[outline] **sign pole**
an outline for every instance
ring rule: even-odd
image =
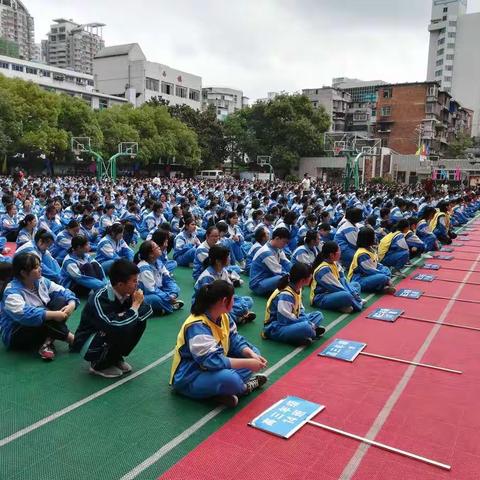
[[[396,357],[392,357],[381,355],[371,353],[363,351],[361,351],[359,355],[363,355],[371,357],[385,359],[391,361],[423,367],[438,370],[456,374],[462,374],[463,372],[458,370],[450,369],[429,364],[415,362],[397,358]]]
[[[433,298],[445,300],[452,300],[460,302],[476,304],[480,304],[480,301],[464,299],[459,299],[457,298],[453,299],[449,297],[447,297],[436,295],[428,294],[424,293],[423,296],[430,298]]]
[[[480,331],[480,328],[472,327],[465,325],[448,323],[444,322],[439,322],[432,320],[423,319],[409,316],[401,315],[401,318],[428,323],[437,324],[443,326],[447,326],[451,327],[464,329],[476,331]]]
[[[452,470],[450,465],[435,461],[422,456],[417,455],[407,451],[395,448],[379,442],[338,429],[310,420],[306,422],[306,423],[323,429],[343,436],[357,440],[362,442],[385,450],[391,452],[414,459],[445,470]]]

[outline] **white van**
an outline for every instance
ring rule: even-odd
[[[224,178],[224,172],[221,170],[203,170],[199,172],[199,174],[195,177],[198,179],[204,179],[219,180]]]

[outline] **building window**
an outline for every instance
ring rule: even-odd
[[[371,113],[371,117],[376,117],[376,109],[374,108],[372,108]]]
[[[444,54],[444,50],[443,48],[438,50],[437,51],[437,56],[440,56]]]
[[[22,65],[12,64],[12,70],[20,72],[23,72],[24,71],[24,67]]]
[[[76,82],[75,81],[75,77],[71,76],[67,76],[69,75],[65,76],[65,81],[72,83]]]
[[[65,32],[65,27],[60,27],[59,30],[59,32]]]
[[[87,85],[92,86],[94,86],[94,81],[92,80],[87,80]]]
[[[64,41],[66,37],[66,35],[64,34],[59,34],[58,37],[58,41]]]
[[[444,68],[448,71],[452,71],[453,70],[453,66],[452,65],[448,65]]]
[[[100,98],[99,101],[99,109],[102,110],[108,108],[108,99],[102,98]]]
[[[159,80],[147,77],[146,78],[146,89],[148,90],[152,90],[158,92],[160,87],[160,83]]]
[[[449,21],[448,24],[450,26],[452,26],[456,27],[457,23],[456,21]]]
[[[383,106],[381,109],[381,116],[390,116],[391,114],[391,106]]]
[[[444,79],[445,82],[450,82],[452,81],[452,77],[450,76],[445,76]]]
[[[189,99],[195,101],[200,101],[200,93],[198,90],[190,89],[189,92]]]
[[[7,69],[9,69],[9,63],[4,62],[0,62],[0,68]]]
[[[50,41],[55,42],[57,37],[55,36],[57,35],[51,35],[50,37]]]
[[[435,76],[437,77],[441,77],[443,73],[443,70],[438,70],[435,72]]]
[[[355,121],[359,121],[363,122],[367,121],[367,114],[363,112],[355,112],[353,116],[353,120]]]
[[[447,48],[450,49],[455,49],[455,44],[453,43],[449,43],[448,45],[447,43]]]
[[[57,33],[58,29],[57,31],[57,28],[52,28],[51,31],[51,33]]]
[[[43,77],[49,77],[51,76],[51,72],[44,70],[40,70],[40,75]]]
[[[439,46],[440,45],[441,45],[445,43],[445,38],[439,38],[437,42]]]
[[[176,85],[175,94],[177,96],[183,98],[187,98],[187,88],[182,86]]]
[[[392,89],[390,88],[387,88],[383,89],[383,98],[392,98]]]
[[[172,95],[173,95],[173,84],[166,82],[161,81],[161,91],[163,94]]]
[[[444,7],[443,9],[443,13],[447,13],[448,11],[448,7]]]
[[[446,60],[454,60],[455,55],[453,54],[447,54],[446,56]]]
[[[449,38],[455,38],[456,36],[456,32],[449,32],[448,35]]]
[[[444,21],[448,20],[447,19],[447,16],[443,16],[442,19]]]
[[[312,102],[314,108],[317,108],[318,104],[318,102]]]
[[[436,62],[436,66],[442,66],[443,64],[443,59],[438,60]]]
[[[26,67],[26,73],[28,74],[32,74],[37,75],[38,71],[36,68],[28,67]]]

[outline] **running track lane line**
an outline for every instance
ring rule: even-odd
[[[407,386],[416,369],[415,365],[407,368],[407,369],[382,409],[376,418],[373,424],[365,436],[370,439],[374,440],[379,432],[382,428],[400,397]],[[466,274],[440,316],[438,320],[438,325],[434,326],[418,351],[413,361],[419,362],[425,354],[436,336],[442,324],[451,310],[456,300],[465,286],[465,283],[472,274],[474,267],[480,262],[480,253],[474,262],[471,266],[468,273]],[[355,474],[371,445],[361,443],[341,474],[340,480],[351,480]]]
[[[207,414],[176,437],[156,451],[156,452],[123,476],[120,480],[133,480],[141,473],[153,465],[159,460],[184,441],[223,411],[227,407],[223,406],[219,406],[212,410]],[[281,360],[264,372],[267,375],[271,374],[305,349],[305,347],[298,347]],[[326,327],[327,332],[343,321],[350,314],[342,314]],[[422,260],[422,256],[412,262],[412,266],[415,266],[418,262]],[[369,294],[364,300],[367,302],[376,294]],[[413,267],[409,267],[405,270],[409,270]]]

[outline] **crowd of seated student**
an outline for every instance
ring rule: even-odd
[[[31,178],[17,184],[9,179],[0,181],[3,209],[0,213],[1,249],[6,248],[6,242],[17,242],[14,256],[1,255],[3,290],[0,324],[3,343],[9,349],[37,349],[43,360],[55,358],[55,341],[63,341],[90,363],[90,373],[113,379],[133,370],[125,359],[141,339],[148,317],[167,315],[185,306],[174,274],[177,268],[191,269],[192,311],[179,332],[172,369],[171,385],[179,393],[194,398],[214,398],[228,405],[236,405],[239,396],[250,393],[268,380],[258,372],[267,365],[259,350],[239,334],[236,327],[255,320],[254,295],[268,298],[262,338],[297,345],[307,345],[324,334],[322,309],[349,314],[365,307],[361,292],[394,293],[392,276],[400,276],[412,258],[434,251],[456,238],[452,228],[466,224],[480,208],[479,192],[467,191],[448,196],[443,193],[424,196],[420,190],[389,191],[380,187],[347,193],[315,182],[306,195],[301,189],[281,182],[268,186],[224,179],[213,185],[192,180],[153,182],[122,178],[115,189],[94,181],[69,177],[52,182]],[[86,301],[76,333],[71,332],[66,323],[81,299]],[[305,288],[310,288],[310,304],[316,311],[306,314],[301,297]],[[247,278],[253,297],[233,293]]]

